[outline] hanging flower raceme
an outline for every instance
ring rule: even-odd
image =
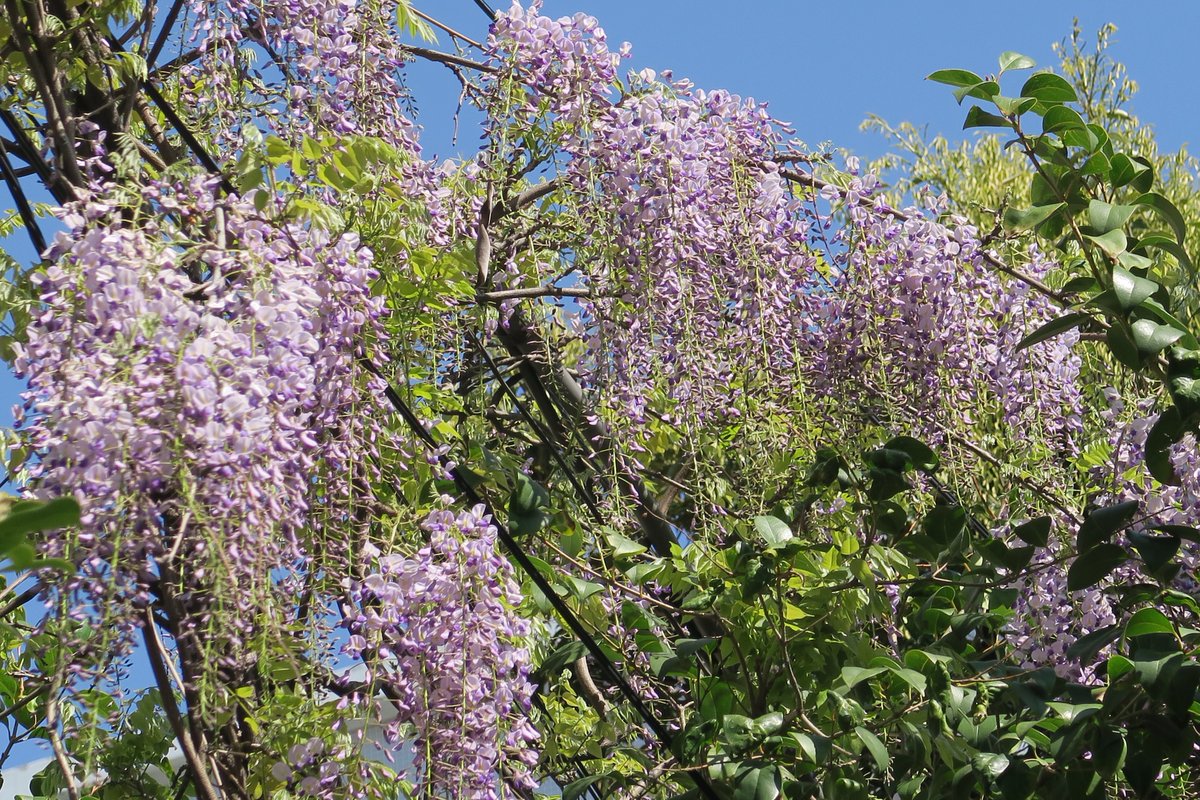
[[[114,194],[95,194],[64,215],[71,232],[59,235],[47,271],[36,278],[44,306],[15,365],[29,383],[20,425],[31,450],[40,455],[30,477],[38,493],[75,495],[84,510],[79,534],[54,536],[44,544],[48,554],[73,559],[81,568],[68,587],[76,616],[95,616],[128,631],[152,596],[178,596],[191,626],[217,621],[215,646],[231,655],[268,615],[277,588],[272,571],[321,559],[323,569],[345,569],[345,536],[328,533],[356,524],[354,509],[387,437],[380,428],[375,386],[356,361],[364,343],[378,336],[382,304],[371,292],[371,254],[350,234],[335,236],[271,219],[238,197],[219,199],[213,180],[198,179],[188,183],[146,188],[141,211]]]
[[[365,577],[355,595],[365,612],[348,622],[352,635],[346,650],[367,662],[372,679],[381,683],[398,714],[387,729],[393,742],[399,742],[411,724],[416,730],[415,752],[424,792],[452,797],[495,798],[506,796],[506,786],[526,790],[536,787],[529,770],[538,759],[530,744],[538,738],[528,719],[533,689],[528,679],[529,655],[523,644],[529,625],[512,610],[522,599],[510,563],[497,552],[497,532],[481,506],[458,514],[448,511],[435,511],[422,524],[430,541],[412,557],[393,555],[379,557],[380,572]]]
[[[263,116],[285,138],[327,130],[335,133],[377,136],[405,150],[417,150],[414,124],[402,110],[406,95],[401,78],[405,56],[395,29],[398,0],[368,3],[337,0],[193,0],[189,3],[200,22],[202,57],[198,66],[187,71],[197,97],[213,105],[230,130],[245,120],[247,110]],[[280,75],[251,75],[246,63],[252,45],[273,62]],[[247,87],[263,93],[263,105],[245,107]]]
[[[945,427],[960,428],[963,403],[1000,416],[1012,429],[1012,441],[1052,441],[1060,454],[1074,453],[1080,427],[1075,332],[1018,352],[1020,339],[1056,314],[1053,303],[988,265],[977,231],[959,220],[948,226],[932,216],[939,209],[895,211],[873,198],[879,182],[850,164],[845,188],[827,186],[818,197],[778,161],[786,130],[759,104],[722,92],[707,93],[647,70],[629,77],[618,96],[613,72],[621,54],[610,52],[602,32],[590,18],[545,19],[535,5],[503,14],[488,42],[499,71],[489,91],[494,115],[538,117],[569,157],[564,170],[586,239],[576,250],[582,278],[598,299],[582,302],[590,342],[587,381],[633,446],[647,430],[651,411],[689,429],[735,416],[807,390],[854,405],[888,405],[881,393],[900,399],[912,431],[939,443]],[[1054,266],[1034,251],[1026,268],[1038,276]]]
[[[947,430],[962,430],[965,415],[997,416],[1011,429],[1005,438],[1012,442],[1053,442],[1059,454],[1075,454],[1081,428],[1080,357],[1072,351],[1079,338],[1075,331],[1018,351],[1020,340],[1059,313],[1054,303],[1016,279],[1003,276],[989,263],[975,228],[960,218],[944,224],[913,207],[899,214],[880,204],[865,204],[875,189],[874,177],[853,178],[845,189],[826,188],[822,193],[832,201],[849,206],[845,225],[835,234],[843,247],[830,259],[837,266],[817,312],[819,323],[809,332],[812,384],[824,393],[849,401],[885,407],[899,403],[903,419],[928,441],[941,443]],[[1034,248],[1022,268],[1040,279],[1054,266]],[[930,197],[928,212],[940,212],[940,201]]]

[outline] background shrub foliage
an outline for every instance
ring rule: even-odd
[[[15,208],[2,229],[27,234],[41,258],[32,265],[6,254],[4,353],[30,386],[15,430],[5,434],[9,470],[22,492],[0,524],[8,575],[0,617],[0,719],[7,745],[44,740],[55,755],[33,790],[68,798],[533,797],[869,798],[1198,797],[1197,556],[1200,539],[1200,350],[1192,248],[1200,218],[1193,157],[1163,152],[1124,107],[1134,87],[1106,50],[1111,27],[1089,48],[1075,31],[1055,72],[1011,51],[988,74],[953,68],[933,73],[986,134],[959,146],[875,119],[897,152],[875,166],[803,148],[761,106],[666,75],[623,70],[626,56],[588,15],[553,20],[515,4],[478,43],[401,0],[191,0],[163,3],[6,0],[0,22],[4,179]],[[432,58],[454,71],[481,117],[479,153],[440,165],[423,159],[404,84],[405,62]]]

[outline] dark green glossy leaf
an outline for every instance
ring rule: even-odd
[[[1191,274],[1195,274],[1195,268],[1192,261],[1186,251],[1174,238],[1161,234],[1150,234],[1139,239],[1135,249],[1139,250],[1154,247],[1170,254]]]
[[[1134,204],[1147,206],[1155,210],[1170,226],[1178,242],[1181,246],[1185,243],[1187,232],[1187,225],[1182,215],[1170,200],[1158,193],[1148,192],[1134,200]]]
[[[1046,72],[1033,75],[1026,81],[1021,90],[1021,97],[1033,97],[1045,104],[1056,103],[1077,102],[1077,97],[1075,91],[1071,84],[1063,78],[1053,73]]]
[[[1036,548],[1032,546],[1009,548],[1001,541],[997,539],[981,542],[977,546],[982,555],[991,562],[1010,571],[1017,571],[1025,568],[1031,560]]]
[[[940,544],[948,544],[964,530],[966,519],[966,511],[958,506],[936,506],[927,513],[924,523],[925,532],[934,540]]]
[[[1093,242],[1103,250],[1110,257],[1115,258],[1127,248],[1127,238],[1123,230],[1119,229],[1114,229],[1103,234],[1095,235],[1087,235],[1086,238]]]
[[[1178,485],[1179,479],[1174,470],[1170,455],[1170,448],[1181,439],[1188,429],[1183,424],[1178,408],[1173,406],[1161,414],[1148,433],[1145,448],[1145,463],[1152,476],[1161,483],[1168,485]]]
[[[1066,203],[1058,202],[1050,205],[1036,206],[1026,209],[1007,208],[1003,216],[1003,226],[1009,230],[1028,230],[1035,227],[1064,207]]]
[[[780,795],[780,781],[776,767],[772,766],[752,767],[740,776],[734,795],[734,800],[776,800]]]
[[[968,112],[963,125],[963,129],[967,129],[977,127],[998,127],[1011,128],[1011,124],[1004,117],[984,111],[980,106],[973,106]]]
[[[1129,536],[1131,544],[1141,557],[1146,567],[1151,574],[1156,574],[1172,560],[1178,552],[1181,542],[1180,538],[1174,535],[1160,536],[1154,536],[1138,531],[1130,531]]]
[[[1114,544],[1101,544],[1081,554],[1068,570],[1067,587],[1069,591],[1077,591],[1094,586],[1110,574],[1118,566],[1127,560],[1127,555],[1124,549]]]
[[[1140,353],[1147,356],[1155,355],[1174,343],[1184,336],[1184,332],[1168,325],[1164,325],[1148,319],[1134,321],[1131,327],[1133,340]]]
[[[1142,360],[1138,349],[1136,345],[1122,326],[1113,324],[1106,333],[1105,340],[1110,351],[1117,360],[1125,366],[1136,371],[1140,370],[1142,366]]]
[[[976,74],[967,70],[957,69],[946,69],[936,71],[927,76],[926,80],[933,81],[949,85],[961,87],[966,86],[973,86],[983,82],[983,78]]]
[[[1084,551],[1099,543],[1106,541],[1132,519],[1139,509],[1139,501],[1127,501],[1093,510],[1088,514],[1079,528],[1077,541],[1079,550]]]
[[[1054,106],[1048,110],[1043,119],[1043,133],[1054,133],[1061,136],[1065,130],[1086,130],[1086,126],[1081,116],[1075,110],[1065,106]]]
[[[939,458],[930,447],[921,441],[909,436],[897,436],[890,440],[884,445],[885,449],[904,452],[914,467],[920,471],[929,472],[937,471],[939,465]]]
[[[1080,148],[1090,153],[1095,151],[1100,145],[1101,140],[1087,124],[1077,127],[1069,127],[1063,130],[1061,136],[1063,143],[1067,146]]]
[[[1043,516],[1028,521],[1014,528],[1012,532],[1015,536],[1030,545],[1040,547],[1046,547],[1048,540],[1048,536],[1052,522],[1050,517]]]
[[[1089,225],[1099,233],[1103,233],[1123,227],[1131,216],[1137,210],[1137,206],[1129,205],[1112,204],[1094,199],[1089,202],[1088,213]]]
[[[1130,638],[1149,634],[1162,633],[1175,634],[1175,626],[1162,612],[1154,608],[1145,608],[1136,612],[1127,622],[1125,628],[1125,637]]]
[[[1097,175],[1106,175],[1110,173],[1111,169],[1111,163],[1107,156],[1102,153],[1096,153],[1087,159],[1081,168],[1081,173],[1088,176]]]
[[[792,531],[786,523],[776,517],[763,515],[754,517],[754,528],[769,549],[775,549],[781,547],[793,538]]]
[[[1081,312],[1076,312],[1053,319],[1022,339],[1017,345],[1016,350],[1020,351],[1033,345],[1049,339],[1092,321],[1091,315]]]
[[[1008,769],[1010,761],[1007,756],[995,753],[977,753],[972,760],[972,767],[989,782],[997,779]]]
[[[1110,179],[1115,187],[1122,187],[1132,182],[1140,174],[1147,170],[1144,166],[1135,162],[1127,155],[1123,153],[1117,153],[1111,159]]]
[[[959,103],[968,96],[978,99],[989,100],[998,94],[1000,87],[995,81],[989,81],[985,80],[975,85],[957,88],[952,92]]]
[[[1066,654],[1068,658],[1079,661],[1084,664],[1089,664],[1102,649],[1117,639],[1121,632],[1120,626],[1113,624],[1092,632],[1076,640],[1067,650]]]
[[[610,775],[612,773],[604,773],[585,776],[585,777],[572,782],[563,787],[561,795],[562,800],[579,800],[587,791],[592,786]]]
[[[1008,116],[1020,116],[1035,106],[1038,102],[1033,98],[1013,98],[1000,95],[995,95],[991,99],[1001,113]]]
[[[886,748],[883,743],[874,733],[862,726],[855,726],[855,733],[871,755],[876,765],[881,772],[886,772],[890,764],[890,758]]]

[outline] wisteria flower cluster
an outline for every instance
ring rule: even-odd
[[[193,0],[190,4],[199,21],[197,26],[205,56],[191,73],[200,96],[226,111],[230,128],[243,117],[244,89],[255,80],[241,66],[249,55],[240,50],[245,45],[256,45],[284,72],[280,77],[286,114],[270,102],[262,110],[268,116],[278,116],[279,133],[289,137],[321,130],[377,136],[406,151],[417,151],[415,127],[403,110],[405,93],[400,75],[406,59],[394,30],[397,0],[367,3],[344,0]]]
[[[79,534],[48,538],[45,550],[81,565],[69,588],[78,593],[77,615],[92,613],[129,632],[138,608],[166,592],[177,593],[194,626],[219,613],[220,645],[230,653],[261,624],[273,590],[271,569],[308,562],[318,549],[330,568],[347,557],[336,535],[314,549],[311,539],[327,526],[351,525],[364,474],[388,440],[372,408],[378,390],[356,360],[365,344],[378,337],[382,303],[371,293],[372,259],[353,234],[338,236],[274,221],[238,197],[219,198],[214,180],[200,180],[147,187],[143,199],[154,212],[137,224],[127,222],[133,211],[117,194],[95,194],[65,214],[70,231],[59,235],[50,255],[53,264],[36,279],[43,306],[15,363],[29,384],[19,422],[30,448],[41,455],[30,476],[39,493],[75,495],[85,512]]]
[[[919,435],[936,444],[945,440],[944,430],[961,428],[962,413],[988,399],[996,405],[1013,441],[1057,441],[1060,455],[1074,455],[1082,428],[1079,377],[1081,359],[1073,350],[1079,335],[1075,331],[1019,351],[1020,339],[1057,315],[1054,304],[1019,280],[1002,277],[985,260],[985,250],[974,227],[958,218],[945,225],[914,208],[898,214],[877,203],[865,208],[858,198],[869,198],[876,187],[870,175],[841,190],[830,188],[823,193],[836,202],[851,204],[846,224],[836,235],[847,247],[832,256],[836,269],[816,311],[817,324],[809,334],[812,384],[824,393],[860,403],[888,405],[881,393],[903,406],[903,417]],[[1032,276],[1041,279],[1054,265],[1034,249],[1026,266]],[[938,198],[929,198],[929,213],[940,211]]]
[[[494,798],[505,796],[505,786],[527,790],[536,786],[529,769],[538,761],[531,744],[538,738],[528,719],[533,688],[529,681],[529,655],[523,644],[529,625],[512,610],[522,599],[509,562],[497,552],[496,530],[481,506],[457,514],[448,510],[434,511],[423,523],[429,542],[413,556],[385,555],[379,558],[379,571],[366,577],[355,594],[364,611],[348,623],[352,634],[346,651],[367,662],[373,679],[382,683],[398,714],[388,727],[389,737],[398,743],[410,725],[416,729],[415,752],[425,791],[455,797]]]
[[[590,17],[545,19],[535,5],[503,14],[488,42],[500,71],[493,84],[494,104],[502,107],[512,84],[523,86],[524,114],[542,114],[570,159],[565,168],[586,230],[597,232],[587,243],[585,280],[601,300],[583,303],[590,334],[591,371],[587,378],[624,430],[645,430],[647,398],[664,389],[675,405],[655,410],[679,422],[725,420],[772,396],[793,396],[804,387],[857,404],[881,400],[862,397],[863,377],[912,404],[905,418],[935,442],[965,400],[975,404],[981,393],[999,406],[1017,441],[1039,428],[1071,454],[1080,426],[1074,332],[1018,353],[1015,344],[1055,313],[1051,303],[1015,279],[1000,278],[986,263],[978,232],[958,219],[947,224],[914,208],[900,213],[873,199],[879,187],[874,175],[853,176],[846,187],[825,187],[826,208],[779,163],[785,130],[761,104],[720,91],[707,93],[647,70],[629,77],[624,95],[612,96],[618,58]],[[1035,252],[1029,269],[1040,276],[1054,265]]]

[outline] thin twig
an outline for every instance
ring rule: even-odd
[[[524,287],[477,293],[477,300],[485,302],[495,302],[513,299],[545,297],[592,297],[591,289],[579,287],[563,287],[549,285],[545,286]]]
[[[146,607],[143,623],[143,636],[151,666],[162,701],[164,711],[184,755],[198,792],[203,800],[221,800],[213,786],[189,733],[184,726],[181,715],[165,665],[166,653],[158,633],[151,609]]]
[[[69,800],[80,800],[81,795],[79,786],[67,756],[58,728],[58,703],[57,690],[53,690],[47,700],[46,709],[46,727],[53,751],[55,760],[63,777]]]

